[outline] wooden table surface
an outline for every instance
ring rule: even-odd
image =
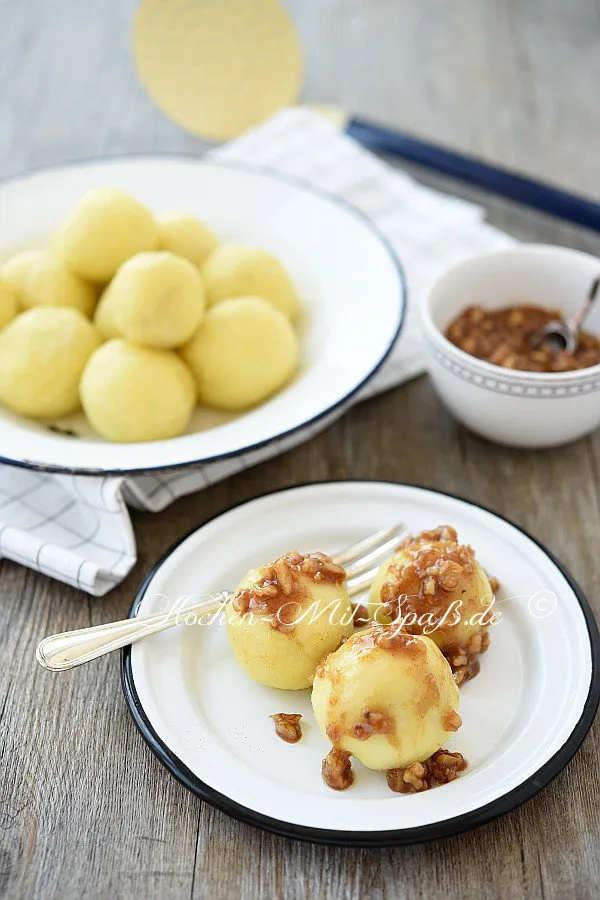
[[[596,898],[600,890],[599,729],[596,725],[574,762],[541,794],[502,819],[469,834],[410,848],[364,851],[313,846],[270,835],[238,823],[195,798],[166,773],[138,735],[122,698],[118,657],[58,677],[40,670],[34,659],[35,644],[45,634],[123,617],[142,576],[170,544],[202,519],[265,490],[317,479],[359,477],[415,482],[452,491],[495,508],[532,532],[566,563],[600,615],[600,436],[563,448],[541,452],[510,451],[481,441],[456,424],[438,403],[425,376],[354,409],[321,436],[282,457],[180,501],[158,516],[133,512],[140,559],[128,579],[105,598],[95,599],[9,562],[0,565],[0,896],[12,897],[311,898]],[[307,49],[306,99],[335,103],[595,196],[600,192],[600,104],[596,101],[600,73],[600,11],[594,0],[453,0],[330,0],[316,4],[290,3]],[[0,176],[54,161],[126,151],[201,150],[203,145],[162,117],[136,82],[127,45],[132,2],[81,3],[74,0],[0,1]],[[473,192],[488,207],[490,220],[520,237],[572,245],[600,254],[600,238]],[[457,186],[433,179],[451,191]]]

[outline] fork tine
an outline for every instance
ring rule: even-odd
[[[401,534],[393,537],[387,540],[370,552],[358,558],[355,563],[346,566],[347,579],[351,579],[376,566],[378,566],[386,559],[390,557],[398,545]]]
[[[400,523],[392,527],[379,531],[352,545],[345,550],[333,557],[334,561],[338,564],[346,567],[356,560],[361,559],[366,555],[376,550],[379,546],[393,542],[406,530],[406,526]]]
[[[356,577],[349,579],[346,583],[349,596],[354,596],[364,592],[369,588],[379,569],[379,566],[375,566],[362,574]]]

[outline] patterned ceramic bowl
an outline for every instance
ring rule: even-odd
[[[465,308],[472,305],[494,308],[513,305],[532,304],[560,310],[564,315],[572,315],[583,305],[591,284],[600,272],[600,259],[575,250],[555,246],[523,245],[517,248],[476,258],[458,265],[444,274],[435,284],[422,315],[429,371],[440,397],[453,414],[470,429],[488,439],[506,445],[534,448],[560,445],[584,436],[600,425],[600,365],[562,373],[541,373],[508,369],[485,362],[462,351],[444,337],[445,328]],[[585,329],[600,336],[600,303],[596,303],[585,322]]]

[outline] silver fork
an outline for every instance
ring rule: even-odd
[[[190,621],[197,617],[217,612],[233,594],[228,591],[223,591],[196,604],[153,615],[123,620],[49,636],[40,642],[36,650],[36,657],[41,666],[52,671],[64,671],[105,655],[115,650],[136,642],[150,635]],[[405,532],[405,526],[397,525],[391,528],[379,531],[360,541],[333,557],[334,561],[345,568],[347,573],[346,585],[350,596],[357,596],[369,587],[383,560],[391,553]]]

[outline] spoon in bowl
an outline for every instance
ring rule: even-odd
[[[544,344],[553,350],[573,353],[577,350],[579,330],[581,326],[591,309],[599,292],[600,284],[600,275],[592,283],[584,305],[579,312],[565,321],[556,320],[548,323],[533,334],[529,339],[531,346],[538,350]]]

